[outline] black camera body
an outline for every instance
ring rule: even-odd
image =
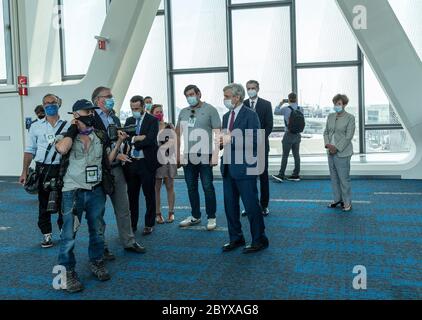
[[[118,140],[118,131],[120,131],[124,132],[130,136],[132,136],[131,137],[136,135],[136,125],[133,125],[122,128],[120,128],[113,124],[108,127],[108,134],[110,141],[115,142]]]

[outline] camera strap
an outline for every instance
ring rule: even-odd
[[[44,183],[46,181],[51,170],[51,166],[54,162],[56,159],[58,154],[57,149],[53,155],[50,165],[44,179]],[[42,166],[41,170],[44,171],[44,166],[48,156],[55,142],[51,143],[50,143],[47,149],[44,160],[42,164]],[[60,134],[66,125],[68,121],[64,121],[57,131],[55,135],[55,136],[60,135]]]

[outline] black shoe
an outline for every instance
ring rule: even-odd
[[[265,249],[268,248],[269,244],[268,241],[265,241],[265,242],[254,245],[250,245],[244,248],[243,251],[244,254],[256,253],[257,252]]]
[[[48,234],[44,235],[44,238],[42,243],[41,244],[42,248],[49,248],[53,247],[52,236],[51,234]]]
[[[223,252],[229,252],[234,250],[240,247],[245,246],[246,243],[244,238],[241,239],[237,241],[228,243],[223,246]]]
[[[131,247],[125,248],[125,250],[131,252],[141,254],[146,253],[146,251],[145,247],[143,247],[139,244],[135,242]]]
[[[103,259],[106,261],[112,261],[116,260],[116,258],[114,254],[107,248],[104,249]]]
[[[107,281],[111,279],[110,275],[106,268],[103,260],[98,260],[100,261],[91,262],[90,265],[91,270],[94,275],[101,281]]]
[[[243,210],[241,214],[242,217],[246,217],[247,215],[246,210]]]
[[[301,180],[300,176],[296,175],[293,175],[288,178],[287,179],[287,180],[297,182],[301,181]]]
[[[153,230],[154,230],[153,227],[145,227],[142,234],[145,236],[152,234]]]
[[[339,202],[332,203],[328,205],[328,208],[332,208],[333,209],[338,207],[338,205],[341,205],[341,208],[344,208],[344,202],[341,201]]]
[[[64,290],[69,293],[75,293],[80,292],[84,290],[84,288],[78,277],[77,273],[74,271],[67,271],[66,274],[66,284]]]
[[[285,178],[284,175],[279,174],[277,175],[272,175],[272,178],[277,182],[281,183],[285,182]]]
[[[264,208],[262,212],[263,216],[267,217],[268,215],[269,217],[270,212],[268,208]]]

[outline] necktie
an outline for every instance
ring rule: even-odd
[[[233,131],[235,119],[235,111],[232,111],[231,116],[231,118],[229,126],[229,130],[230,132]]]
[[[252,101],[251,106],[252,110],[256,111],[255,110],[255,101]]]
[[[136,135],[139,135],[140,133],[141,126],[140,125],[140,119],[137,119],[136,126]],[[133,150],[133,155],[135,158],[139,158],[140,154],[140,152],[134,149]]]

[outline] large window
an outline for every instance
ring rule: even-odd
[[[0,0],[0,85],[5,85],[13,83],[12,54],[11,33],[10,15],[9,4],[9,0]]]
[[[80,79],[86,74],[96,47],[96,41],[94,37],[99,36],[105,20],[108,2],[108,0],[58,0],[61,13],[61,27],[60,31],[61,39],[62,69],[62,76],[64,80],[69,79]]]
[[[248,80],[258,80],[261,85],[260,96],[272,102],[274,108],[291,92],[297,92],[300,105],[304,107],[307,126],[303,136],[301,153],[306,155],[325,154],[323,135],[328,114],[334,112],[332,98],[339,93],[346,94],[351,100],[346,110],[356,117],[356,131],[353,143],[355,153],[409,152],[411,142],[372,70],[359,49],[353,34],[334,0],[163,0],[122,109],[122,118],[130,111],[128,101],[133,94],[152,95],[155,103],[164,104],[167,118],[174,123],[181,109],[187,106],[183,91],[188,84],[197,84],[202,91],[203,100],[215,106],[222,116],[227,111],[223,105],[222,89],[228,82],[237,82],[245,85]],[[270,139],[271,155],[281,156],[281,140],[284,134],[284,118],[275,115],[275,129]],[[403,5],[394,11],[399,15],[410,14],[408,7]],[[416,26],[408,25],[415,35],[422,33]],[[415,4],[416,11],[422,7]]]

